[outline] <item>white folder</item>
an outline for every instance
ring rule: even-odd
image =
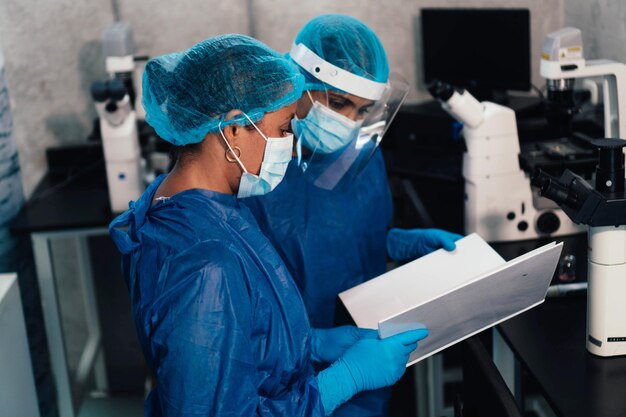
[[[517,315],[543,302],[562,250],[562,244],[553,242],[506,262],[478,234],[472,234],[458,241],[456,251],[448,252],[441,249],[339,294],[340,298],[359,327],[378,329],[381,339],[409,330],[425,327],[429,329],[429,337],[419,342],[418,348],[411,354],[407,367],[477,333]]]

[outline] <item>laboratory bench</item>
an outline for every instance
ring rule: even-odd
[[[524,396],[525,384],[536,385],[558,417],[626,417],[626,357],[602,358],[591,354],[585,349],[586,327],[586,296],[580,295],[547,299],[543,304],[505,322],[498,326],[498,331],[512,350],[521,367],[531,379],[517,378],[519,386],[513,389]]]
[[[30,198],[12,223],[10,229],[12,233],[30,235],[41,296],[41,300],[60,417],[74,417],[87,390],[93,388],[104,393],[128,392],[143,390],[146,372],[130,313],[130,300],[121,273],[121,257],[108,234],[108,225],[115,216],[110,210],[104,165],[99,152],[93,155],[83,149],[79,152],[84,160],[65,172],[49,171],[40,182]],[[75,336],[76,329],[84,330],[86,334],[82,339]],[[71,344],[70,340],[84,342],[79,349]],[[62,263],[70,264],[63,270]],[[65,251],[59,252],[59,247],[65,247]]]

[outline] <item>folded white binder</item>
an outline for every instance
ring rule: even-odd
[[[378,329],[381,339],[409,330],[426,326],[429,330],[429,335],[411,355],[407,367],[473,335],[542,303],[557,265],[563,244],[553,242],[506,262],[478,234],[472,234],[456,242],[458,248],[452,252],[439,250],[346,291],[338,295],[359,327]]]

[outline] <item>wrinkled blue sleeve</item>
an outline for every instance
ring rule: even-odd
[[[254,285],[255,271],[246,271],[239,257],[219,242],[204,242],[165,262],[157,283],[163,294],[156,302],[149,320],[150,344],[157,380],[156,396],[163,416],[169,417],[176,416],[313,416],[324,415],[315,377],[293,378],[271,387],[267,386],[267,374],[257,357],[271,353],[256,353],[252,339],[255,301]],[[271,334],[267,340],[267,349],[273,349]],[[272,354],[280,358],[280,351]]]

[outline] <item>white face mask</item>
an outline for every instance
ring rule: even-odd
[[[220,128],[220,133],[232,155],[243,170],[237,195],[238,198],[244,198],[254,196],[258,196],[266,194],[273,190],[282,180],[292,157],[293,145],[293,133],[283,137],[274,138],[265,136],[245,113],[243,113],[257,131],[266,141],[266,145],[263,159],[259,175],[249,173],[231,146]]]

